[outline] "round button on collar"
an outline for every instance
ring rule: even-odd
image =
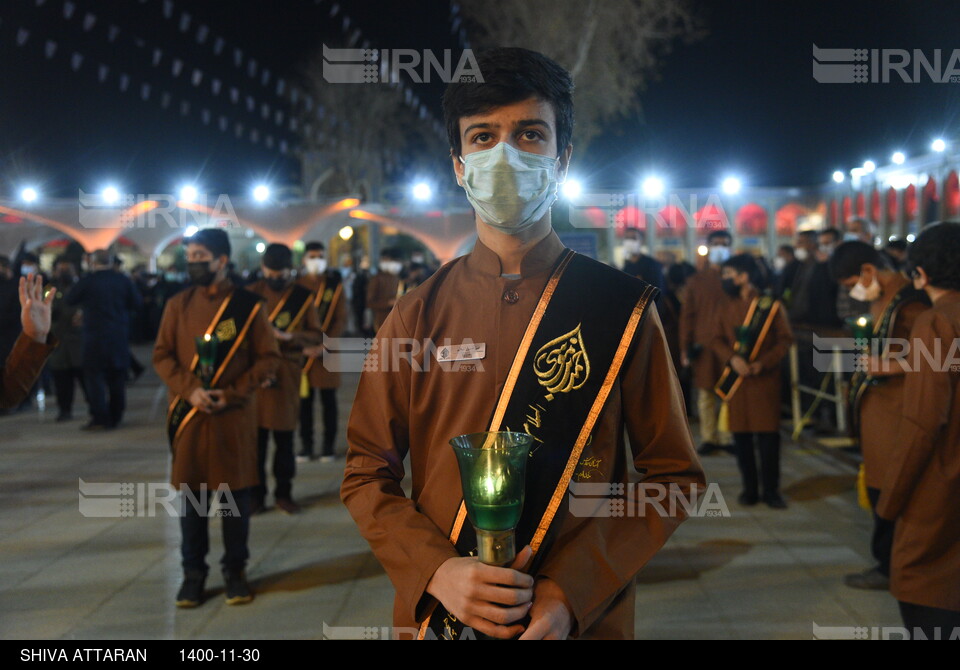
[[[503,301],[510,305],[517,303],[520,297],[517,291],[512,289],[507,289],[509,290],[505,290],[502,296]]]

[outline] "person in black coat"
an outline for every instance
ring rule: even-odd
[[[140,308],[141,299],[131,280],[114,269],[111,254],[104,249],[91,253],[92,272],[78,281],[66,296],[65,301],[68,305],[79,306],[83,309],[83,356],[84,380],[90,404],[92,420],[82,428],[87,430],[110,429],[120,424],[125,406],[126,371],[129,365],[129,331],[131,314]],[[109,390],[109,404],[106,398]]]

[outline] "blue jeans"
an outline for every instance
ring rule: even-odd
[[[248,543],[250,508],[250,487],[219,494],[223,541],[225,549],[221,564],[224,571],[237,572],[243,570],[249,557]],[[217,491],[207,491],[205,502],[201,492],[193,491],[193,498],[200,503],[196,504],[183,493],[181,500],[181,515],[180,520],[182,540],[181,549],[183,571],[207,574],[208,568],[205,559],[209,549],[208,522],[210,505],[217,496]]]

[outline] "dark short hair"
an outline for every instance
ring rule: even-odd
[[[312,241],[306,243],[304,249],[305,252],[314,251],[325,251],[325,246],[322,242],[318,241]]]
[[[726,230],[714,230],[709,233],[707,237],[707,241],[708,245],[719,238],[723,238],[728,241],[732,242],[732,236],[730,232]]]
[[[842,237],[841,233],[836,227],[830,227],[823,230],[819,231],[819,235],[832,235],[834,242],[839,241]]]
[[[272,243],[266,247],[261,259],[263,265],[268,269],[278,271],[292,268],[293,264],[293,258],[291,249],[285,245],[277,243]]]
[[[21,263],[29,262],[30,263],[39,264],[39,257],[35,254],[31,252],[25,252],[22,256]]]
[[[880,269],[889,269],[889,265],[884,256],[872,246],[861,241],[848,241],[839,245],[834,251],[829,260],[829,265],[832,277],[837,282],[860,274],[862,265],[871,264]]]
[[[217,228],[207,228],[197,231],[193,236],[184,239],[184,245],[196,244],[204,247],[216,257],[225,255],[229,258],[231,254],[231,247],[229,239],[225,231]]]
[[[747,273],[751,284],[759,287],[762,277],[760,267],[755,258],[751,254],[745,253],[741,253],[733,256],[722,264],[722,268],[729,267],[740,273]]]
[[[905,239],[897,238],[889,241],[885,248],[886,249],[901,251],[906,251],[908,247],[908,243]]]
[[[387,258],[393,260],[402,260],[402,255],[399,249],[395,247],[388,247],[381,250],[380,255],[381,258]]]
[[[790,253],[791,255],[795,255],[795,249],[793,245],[787,244],[783,244],[778,247],[778,251],[784,251]]]
[[[505,47],[487,50],[478,54],[476,60],[483,82],[453,82],[448,85],[443,97],[443,111],[450,147],[458,157],[463,152],[459,123],[462,117],[486,112],[494,108],[516,103],[535,97],[551,104],[555,112],[558,156],[570,144],[574,125],[573,80],[570,74],[552,59],[531,50],[515,47]]]
[[[645,241],[646,239],[646,235],[645,231],[644,231],[639,228],[634,226],[631,226],[624,229],[624,237],[628,232],[632,232],[637,235],[639,239]]]
[[[684,285],[688,279],[696,273],[695,267],[691,264],[685,261],[671,265],[667,272],[667,278],[670,283],[678,288]]]
[[[818,232],[813,230],[805,230],[803,231],[799,231],[797,234],[799,238],[811,241],[815,244],[817,241]]]
[[[923,229],[915,241],[909,248],[908,257],[911,268],[921,267],[927,275],[931,285],[938,288],[960,291],[960,223],[943,222],[929,225]]]

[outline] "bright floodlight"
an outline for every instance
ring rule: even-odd
[[[741,187],[741,183],[739,179],[735,177],[726,177],[723,181],[721,186],[724,193],[728,195],[734,195],[740,192]]]
[[[663,194],[665,187],[664,183],[660,178],[651,176],[644,180],[641,186],[644,196],[651,198],[656,198]]]
[[[265,252],[266,246],[264,242],[258,242],[255,247],[257,252],[261,254]]]
[[[851,169],[850,174],[854,179],[858,179],[864,176],[866,172],[865,172],[864,168],[859,167]]]
[[[27,187],[22,190],[20,196],[23,201],[27,203],[35,202],[38,198],[38,193],[35,189],[31,187]]]
[[[833,173],[832,177],[834,182],[839,183],[843,183],[845,176],[843,172],[838,170]]]
[[[700,245],[697,250],[698,255],[701,256],[707,256],[709,252],[709,248],[705,245]]]
[[[180,190],[180,200],[186,202],[191,202],[197,199],[198,195],[197,189],[192,185],[184,185]]]
[[[344,241],[350,240],[354,233],[354,229],[349,225],[341,228],[338,234],[340,238]]]
[[[258,202],[263,202],[267,200],[270,196],[270,190],[268,186],[261,184],[255,187],[253,191],[253,195],[254,199]]]
[[[429,184],[424,182],[420,182],[415,184],[412,190],[413,196],[416,200],[423,201],[427,201],[431,199],[432,195],[432,190]]]
[[[871,160],[867,160],[863,165],[863,170],[868,174],[873,172],[876,168],[876,164]]]
[[[937,138],[939,139],[934,140],[931,146],[932,150],[936,152],[941,152],[945,151],[946,147],[946,143],[943,139]]]
[[[185,229],[184,234],[185,237],[190,238],[198,232],[199,228],[194,225],[190,225]]]
[[[101,195],[103,200],[105,204],[115,204],[119,199],[120,195],[118,190],[114,186],[109,186],[103,190]]]
[[[906,240],[908,243],[912,243],[915,241],[916,237],[915,235],[911,233],[906,236]]]
[[[563,184],[563,193],[565,197],[572,200],[578,198],[582,192],[582,185],[577,179],[567,179]]]
[[[891,159],[893,163],[899,165],[905,163],[905,156],[903,152],[897,151],[892,155]]]

